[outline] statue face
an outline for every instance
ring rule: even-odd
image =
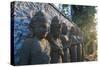
[[[65,23],[63,23],[62,26],[62,34],[66,35],[68,31],[67,27]]]
[[[40,23],[36,25],[34,30],[35,36],[36,36],[41,39],[46,37],[48,33],[49,28],[49,24],[45,22],[40,22]]]
[[[70,32],[73,34],[75,34],[75,28],[73,27],[71,27]]]
[[[56,24],[51,27],[52,33],[53,36],[57,38],[58,37],[59,37],[61,30],[61,25],[60,24]]]

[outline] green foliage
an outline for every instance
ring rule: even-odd
[[[93,24],[95,19],[94,20],[96,11],[95,8],[95,6],[72,6],[73,14],[72,19],[74,22],[75,23],[81,28],[82,28],[88,25]]]
[[[85,47],[85,52],[87,55],[93,53],[93,46],[94,42],[96,39],[96,23],[95,19],[96,21],[95,17],[96,11],[96,6],[87,6],[75,5],[70,6],[73,8],[71,8],[72,10],[72,20],[76,25],[77,23],[77,25],[81,30],[82,31],[84,32],[84,41],[85,39],[84,43]],[[67,5],[63,5],[63,7],[62,5],[63,9],[66,9]]]
[[[95,19],[96,9],[95,8],[97,7],[93,6],[78,6],[74,5],[76,6],[72,6],[72,10],[74,11],[72,18],[72,19],[74,22],[75,23],[76,23],[79,28],[80,26],[80,28],[84,33],[85,37],[84,35],[85,40],[84,45],[85,43],[86,48],[85,46],[85,51],[87,52],[85,52],[88,56],[88,54],[92,54],[93,52],[93,46],[94,42],[96,39],[96,30],[95,26],[96,28],[96,23]]]

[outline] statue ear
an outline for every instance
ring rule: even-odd
[[[50,26],[48,29],[48,33],[50,33]]]

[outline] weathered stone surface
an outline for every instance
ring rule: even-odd
[[[21,45],[26,37],[27,37],[28,33],[29,35],[30,33],[28,29],[28,23],[29,25],[31,18],[36,14],[34,13],[38,11],[42,10],[40,11],[45,11],[47,14],[47,18],[50,22],[51,20],[54,16],[58,16],[59,20],[62,21],[66,22],[69,29],[73,24],[55,7],[55,5],[47,3],[39,3],[27,2],[17,1],[11,4],[12,5],[14,6],[11,8],[11,17],[14,17],[14,22],[11,23],[14,23],[14,47],[15,61],[15,65],[18,61],[18,52],[17,52],[19,48],[20,50]]]

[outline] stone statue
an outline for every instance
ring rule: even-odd
[[[26,39],[23,44],[21,49],[20,50],[20,55],[19,53],[20,59],[20,60],[18,64],[19,65],[24,65],[39,64],[46,64],[50,63],[50,46],[48,42],[45,37],[47,36],[49,27],[48,21],[46,17],[46,14],[44,12],[40,11],[38,11],[31,20],[31,22],[29,24],[29,28],[31,32],[32,34],[33,32],[33,37],[31,38]]]
[[[62,42],[64,55],[63,62],[66,63],[64,62],[69,62],[69,49],[70,45],[68,33],[68,29],[65,21],[65,23],[64,23],[63,21],[62,26],[62,32],[60,37]]]
[[[77,42],[78,42],[75,32],[75,27],[73,25],[70,30],[69,38],[70,42],[70,46],[71,45],[69,49],[70,57],[70,62],[77,62],[77,58],[78,60],[77,55]]]
[[[53,18],[51,22],[50,32],[48,36],[47,37],[48,41],[50,42],[51,50],[50,57],[51,55],[51,61],[49,62],[54,63],[62,63],[63,59],[62,60],[63,56],[63,48],[60,38],[61,29],[61,25],[57,16],[53,17]]]
[[[78,59],[77,60],[78,62],[83,61],[84,61],[84,49],[83,44],[84,46],[83,41],[83,35],[79,28],[77,26],[76,29],[75,33],[78,41],[76,42],[78,42],[77,45],[77,55]]]

